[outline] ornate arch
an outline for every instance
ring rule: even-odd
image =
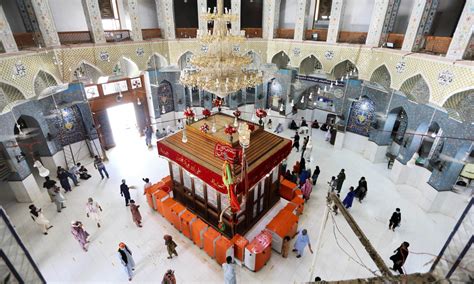
[[[252,63],[248,66],[253,69],[258,69],[262,64],[262,59],[260,55],[255,51],[254,50],[250,50],[245,54],[252,58]]]
[[[345,76],[351,72],[354,74],[358,74],[358,69],[355,63],[348,59],[346,59],[336,64],[332,69],[330,73],[332,78],[337,79],[342,78],[340,77]]]
[[[474,89],[470,89],[458,92],[448,97],[443,104],[442,107],[446,109],[450,117],[465,122],[470,123],[474,122],[474,113],[472,107],[474,104]]]
[[[26,100],[26,98],[22,92],[16,87],[12,85],[2,82],[0,82],[0,109],[1,113],[4,113],[10,111],[12,107],[22,101]]]
[[[132,60],[131,59],[124,56],[122,56],[119,61],[118,61],[114,67],[113,72],[116,75],[124,75],[130,77],[135,77],[140,75],[140,69],[136,63]]]
[[[163,80],[158,84],[157,89],[157,97],[159,101],[160,111],[162,113],[167,113],[175,110],[174,105],[174,97],[172,84],[168,81],[167,80]]]
[[[317,58],[315,55],[312,54],[302,60],[299,66],[299,73],[302,74],[308,75],[314,73],[314,70],[321,70],[322,68],[322,64]]]
[[[390,89],[391,83],[391,76],[389,71],[385,64],[383,64],[373,71],[372,76],[371,74],[370,80],[371,82],[376,83],[382,86],[387,89]]]
[[[168,65],[168,62],[166,58],[162,55],[156,52],[154,52],[147,60],[147,69],[151,69],[155,70]]]
[[[283,51],[280,51],[272,57],[271,63],[277,64],[276,65],[278,69],[283,69],[287,67],[290,61],[290,59],[288,55]]]
[[[404,81],[400,88],[400,90],[406,95],[409,100],[419,103],[425,104],[429,103],[430,95],[430,89],[428,84],[421,74],[418,74],[411,77]]]
[[[182,70],[186,68],[191,66],[190,62],[192,57],[194,54],[194,53],[190,51],[185,51],[187,52],[182,53],[178,59],[178,65],[181,71]]]
[[[101,69],[94,65],[84,60],[78,64],[77,68],[73,71],[72,76],[75,79],[79,81],[87,81],[93,83],[97,83],[99,77],[103,76],[103,73]]]
[[[36,96],[39,96],[43,90],[47,89],[48,87],[57,86],[59,81],[50,73],[41,69],[35,74],[33,81],[33,88]]]

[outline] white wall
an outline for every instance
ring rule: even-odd
[[[296,14],[297,0],[281,0],[280,9],[279,24],[279,28],[284,29],[294,29],[296,20]]]
[[[158,28],[158,22],[156,8],[155,0],[139,0],[138,3],[138,8],[140,20],[141,25],[142,29],[154,28]]]
[[[363,32],[367,32],[369,29],[370,22],[375,0],[346,0],[346,3],[343,16],[342,23],[342,31]]]
[[[81,0],[48,0],[49,2],[50,8],[53,16],[57,31],[88,31],[88,29],[85,17],[84,10],[82,5]]]

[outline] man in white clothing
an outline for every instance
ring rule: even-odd
[[[98,227],[100,228],[100,221],[101,223],[100,213],[102,210],[102,209],[98,202],[93,200],[93,198],[89,197],[86,206],[86,214],[88,218],[91,217],[96,222]]]
[[[224,283],[227,284],[236,284],[235,263],[234,265],[233,260],[231,256],[227,256],[226,261],[226,263],[222,264],[223,269],[224,273]]]

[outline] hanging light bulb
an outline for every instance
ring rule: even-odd
[[[318,88],[317,94],[321,94],[321,90],[322,89]]]
[[[255,111],[252,115],[251,120],[253,122],[257,121],[256,120]]]
[[[304,101],[304,96],[302,96],[300,103],[302,103],[303,105]]]
[[[187,138],[186,132],[186,128],[183,129],[182,137],[182,141],[183,143],[187,143],[188,139]]]
[[[290,103],[293,108],[294,104],[294,103],[292,99]]]
[[[213,132],[211,133],[216,133],[217,129],[216,131],[216,125],[215,121],[213,121],[211,131]]]
[[[283,112],[284,110],[284,104],[282,103],[280,107],[280,112]]]
[[[338,86],[339,84],[338,80],[336,80],[335,85]]]
[[[142,104],[140,99],[138,97],[137,100],[137,105],[141,106],[140,105]]]
[[[330,87],[331,90],[333,87],[333,82],[331,82]]]
[[[162,114],[165,114],[166,112],[164,105],[162,105]]]
[[[327,86],[324,86],[324,92],[327,92]]]
[[[309,99],[312,100],[312,98],[313,92],[310,92]]]
[[[343,81],[344,81],[344,76],[342,76],[340,80]]]

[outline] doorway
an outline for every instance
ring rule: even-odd
[[[114,139],[120,147],[130,145],[135,143],[140,134],[138,130],[136,117],[135,110],[133,103],[129,103],[107,108],[106,112],[110,125],[110,129]]]

